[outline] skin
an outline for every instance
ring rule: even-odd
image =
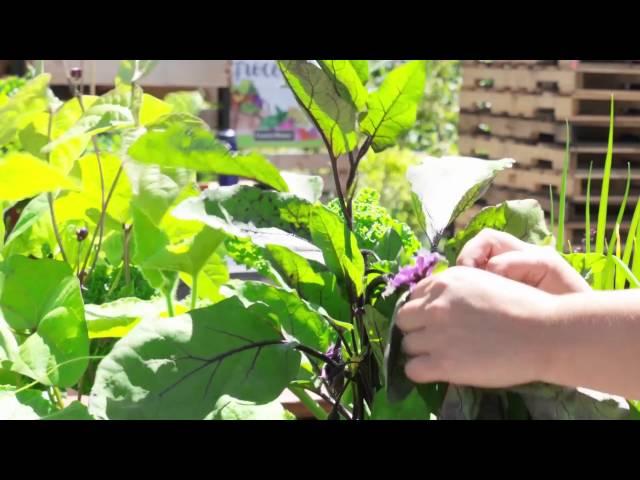
[[[606,292],[593,291],[580,275],[551,248],[527,244],[507,234],[486,229],[469,242],[459,256],[457,265],[418,284],[407,303],[398,313],[397,324],[404,333],[403,348],[410,358],[405,368],[408,377],[417,383],[444,382],[490,388],[505,387],[538,381],[573,387],[582,386],[631,398],[640,398],[640,374],[633,374],[631,368],[640,358],[640,295],[631,290]]]

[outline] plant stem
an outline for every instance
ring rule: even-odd
[[[62,400],[61,394],[58,388],[59,387],[53,386],[52,389],[53,395],[57,405],[60,409],[64,409],[64,404]]]
[[[168,291],[170,292],[165,293],[165,295],[167,306],[167,311],[170,317],[176,316],[175,315],[173,303],[173,299],[172,296],[173,290]]]
[[[47,197],[49,208],[54,234],[60,250],[60,252],[63,258],[64,262],[70,265],[68,258],[64,249],[62,241],[61,236],[58,229],[53,204],[53,196],[51,192],[47,192]],[[52,125],[54,113],[49,109],[48,134],[48,141],[50,144],[52,137]],[[50,163],[50,153],[47,153],[47,162]]]
[[[303,404],[314,416],[317,420],[327,420],[327,414],[323,408],[315,401],[308,395],[304,389],[299,387],[290,385],[288,388]]]
[[[191,298],[191,310],[193,310],[196,308],[197,296],[197,281],[199,273],[200,272],[196,272],[196,274],[192,276]]]

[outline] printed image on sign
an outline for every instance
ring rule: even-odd
[[[268,147],[292,147],[307,148],[321,146],[322,142],[318,132],[298,104],[293,94],[287,86],[284,78],[275,60],[242,60],[233,62],[232,71],[231,127],[236,131],[238,148],[263,146]]]

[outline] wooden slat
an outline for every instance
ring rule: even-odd
[[[142,87],[172,87],[178,89],[226,87],[230,86],[230,75],[229,62],[225,60],[160,60],[153,70],[139,82]],[[70,60],[65,62],[69,68],[84,65],[84,76],[86,85],[90,83],[94,74],[96,86],[112,86],[119,67],[119,60]],[[45,60],[45,70],[52,75],[52,85],[66,85],[67,81],[62,60]],[[92,68],[92,62],[95,62],[95,73]]]
[[[542,68],[538,69],[520,68],[505,68],[483,65],[467,66],[462,69],[463,87],[470,89],[482,87],[481,82],[489,80],[494,84],[489,88],[495,90],[508,90],[534,92],[557,89],[560,94],[572,94],[579,85],[578,73],[570,70],[562,70],[555,68]]]
[[[616,102],[627,101],[635,102],[640,101],[640,91],[636,90],[621,90],[599,89],[578,89],[572,95],[574,99],[581,100],[606,101],[611,101],[612,94]]]
[[[541,94],[536,94],[509,92],[500,92],[480,90],[468,90],[462,89],[460,96],[460,111],[479,112],[485,110],[493,114],[502,114],[532,118],[538,117],[542,110],[552,113],[555,120],[563,120],[572,116],[577,113],[574,99],[568,96],[561,96],[545,92]]]
[[[585,73],[608,74],[619,75],[623,75],[627,74],[632,75],[636,75],[640,74],[640,64],[628,64],[617,62],[596,62],[580,61],[577,66],[577,71]]]
[[[462,134],[478,134],[481,126],[489,127],[490,136],[506,137],[527,140],[537,140],[542,135],[550,136],[557,142],[564,142],[566,135],[566,127],[564,123],[551,121],[504,116],[500,116],[478,113],[462,112],[459,118],[459,132]]]

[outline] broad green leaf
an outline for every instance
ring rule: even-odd
[[[122,338],[130,331],[144,318],[149,317],[158,318],[166,315],[167,306],[164,298],[149,300],[141,300],[137,298],[124,298],[99,305],[85,305],[85,313],[88,329],[88,334],[90,339],[101,338]]]
[[[357,73],[359,78],[363,85],[367,84],[369,77],[369,66],[367,60],[349,60],[350,63]]]
[[[42,151],[49,142],[49,128],[50,116],[48,112],[42,112],[34,117],[33,122],[20,132],[20,140],[22,145],[27,151],[35,156],[45,160],[46,156]],[[56,146],[49,154],[49,162],[65,173],[70,171],[76,159],[80,157],[85,150],[91,139],[91,135],[82,135]],[[79,120],[83,113],[78,99],[74,98],[64,103],[54,114],[51,120],[51,139],[55,140],[63,135]],[[83,107],[89,109],[100,97],[86,95],[82,97]]]
[[[239,400],[227,395],[223,395],[216,403],[213,411],[205,417],[205,420],[295,420],[295,416],[289,412],[285,410],[280,402],[276,401],[260,405],[254,403]]]
[[[89,414],[87,406],[78,401],[75,401],[71,403],[64,409],[41,417],[41,420],[94,420],[94,418]]]
[[[407,378],[404,371],[404,367],[406,363],[406,356],[402,348],[402,343],[403,335],[401,331],[395,324],[395,318],[398,310],[406,301],[409,297],[410,292],[406,291],[398,300],[392,316],[392,321],[388,337],[389,339],[385,349],[385,378],[387,398],[390,403],[395,404],[404,401],[414,388],[414,384]]]
[[[0,123],[0,146],[4,145],[12,140],[18,131],[28,125],[35,115],[45,110],[48,106],[47,89],[50,78],[50,74],[42,74],[31,80],[25,85],[12,97],[0,107],[0,117],[2,120]]]
[[[507,201],[496,206],[486,207],[470,220],[466,228],[457,232],[445,245],[445,254],[450,264],[455,264],[455,260],[466,243],[482,230],[488,228],[508,233],[526,242],[541,245],[549,245],[552,240],[552,236],[545,223],[544,212],[536,199]]]
[[[595,252],[590,253],[578,253],[564,254],[562,255],[569,264],[588,281],[593,288],[597,288],[599,284],[599,280],[604,273],[607,265],[607,256]]]
[[[84,112],[77,122],[62,135],[48,144],[43,150],[44,153],[52,151],[59,146],[71,140],[88,135],[92,136],[109,131],[129,127],[133,127],[135,124],[133,112],[130,109],[130,89],[113,89],[97,99],[90,107],[86,108]]]
[[[374,354],[379,365],[384,365],[384,360],[385,348],[388,342],[391,319],[383,315],[377,310],[370,305],[366,305],[363,320],[370,343]]]
[[[156,60],[122,60],[120,64],[117,76],[118,80],[125,84],[131,84],[140,80],[149,73],[157,65],[158,61]]]
[[[314,209],[311,215],[310,230],[313,241],[322,251],[325,262],[328,268],[341,279],[350,279],[353,283],[356,295],[360,295],[363,291],[363,282],[365,265],[355,237],[348,227],[336,214],[324,207]]]
[[[356,116],[356,110],[352,103],[339,95],[335,87],[333,79],[319,67],[305,60],[282,60],[278,63],[286,81],[293,92],[298,102],[311,118],[315,125],[319,129],[332,152],[336,157],[344,153],[352,151],[357,147]]]
[[[287,185],[280,175],[277,168],[270,163],[265,157],[257,153],[239,154],[232,152],[223,144],[217,140],[208,128],[181,123],[172,123],[164,130],[155,129],[149,131],[140,137],[129,149],[128,154],[135,160],[143,164],[153,164],[165,167],[173,167],[186,168],[202,172],[230,175],[235,175],[260,182],[281,191],[287,191]]]
[[[215,409],[216,402],[225,394],[237,399],[262,404],[274,401],[296,376],[300,365],[300,354],[294,350],[296,344],[282,339],[279,326],[273,318],[263,315],[263,308],[258,305],[245,307],[239,299],[232,297],[211,306],[176,317],[163,319],[153,318],[144,319],[124,338],[117,343],[105,359],[99,365],[91,395],[90,413],[98,419],[203,419]]]
[[[319,60],[320,65],[326,74],[330,76],[339,95],[344,99],[352,103],[358,111],[362,110],[366,103],[368,92],[364,85],[358,72],[350,60]]]
[[[220,286],[229,281],[229,272],[226,261],[217,253],[213,253],[201,269],[197,279],[197,297],[207,299],[214,303],[224,298],[220,293]],[[180,277],[191,289],[193,286],[193,276],[187,273],[181,271]]]
[[[78,190],[78,185],[57,169],[28,153],[11,152],[5,157],[0,159],[0,200],[15,201],[35,196],[41,193],[64,189],[69,190]]]
[[[393,228],[389,228],[374,249],[375,252],[382,260],[395,261],[398,257],[403,246],[401,237]]]
[[[122,231],[113,231],[106,235],[102,244],[102,249],[108,262],[113,266],[117,266],[123,261],[124,247],[124,232]]]
[[[17,331],[27,331],[31,334],[19,347],[20,357],[29,369],[20,369],[19,373],[26,375],[44,384],[65,387],[73,385],[79,378],[86,368],[89,345],[82,298],[78,280],[68,266],[61,262],[46,259],[34,260],[19,256],[12,256],[3,265],[3,270],[0,276],[4,277],[3,286],[0,296],[0,311],[8,325]]]
[[[360,124],[360,130],[372,138],[372,148],[376,153],[394,145],[398,137],[407,131],[416,122],[417,109],[424,93],[426,78],[426,62],[422,60],[409,62],[395,69],[388,74],[377,91],[370,94],[367,101],[367,111]]]
[[[195,175],[187,170],[181,169],[161,168],[155,165],[151,166],[142,165],[127,161],[124,165],[126,174],[130,181],[134,197],[132,203],[137,208],[143,212],[153,223],[158,224],[178,199],[185,198],[191,195],[192,187],[195,181]]]
[[[102,207],[102,197],[100,169],[101,167],[104,184],[104,194],[105,200],[116,178],[117,182],[111,195],[107,210],[108,217],[114,221],[120,230],[122,224],[130,222],[131,215],[132,187],[126,174],[119,172],[122,167],[122,160],[113,154],[105,153],[100,154],[100,168],[96,155],[92,153],[84,156],[78,160],[77,165],[78,174],[82,185],[82,191],[70,193],[57,198],[55,204],[56,218],[59,223],[68,220],[85,220],[97,225]]]
[[[170,216],[166,216],[160,225],[156,225],[144,214],[134,207],[134,240],[135,244],[134,263],[146,268],[184,272],[194,275],[201,270],[211,255],[223,241],[225,236],[224,232],[212,229],[197,222],[193,222],[178,220]],[[180,229],[184,229],[181,233]]]
[[[198,220],[204,222],[212,228],[222,229],[233,235],[241,237],[247,237],[261,229],[275,228],[291,233],[307,240],[311,239],[309,228],[311,212],[318,207],[290,193],[279,193],[242,185],[231,186],[205,190],[201,196],[187,199],[171,213],[178,218],[188,220]]]
[[[382,389],[375,394],[370,420],[431,420],[431,412],[428,408],[418,392],[415,388],[404,400],[396,403],[391,403],[387,398],[386,392]]]
[[[290,287],[296,289],[302,298],[315,305],[322,306],[332,318],[345,321],[350,319],[350,306],[334,274],[328,272],[324,266],[315,262],[308,260],[285,247],[278,245],[267,245],[265,248],[267,257],[276,270]]]
[[[198,115],[203,110],[211,108],[211,105],[205,100],[200,91],[183,91],[171,92],[164,97],[164,102],[170,105],[175,113],[186,113],[192,115]]]
[[[173,111],[173,107],[168,103],[148,94],[143,94],[139,115],[139,121],[141,125],[148,125],[158,121],[160,119],[169,114]]]
[[[419,165],[410,166],[407,171],[407,178],[411,184],[413,191],[419,198],[427,225],[427,235],[433,245],[445,229],[462,213],[476,202],[487,190],[496,174],[509,167],[515,162],[511,159],[493,160],[486,160],[469,157],[446,157],[438,158],[425,156]]]
[[[14,389],[4,386],[0,386],[0,420],[36,420],[55,411],[52,405],[47,399],[43,391],[29,389],[16,393]]]
[[[313,175],[306,175],[289,172],[281,172],[281,175],[287,184],[289,192],[312,203],[319,201],[323,191],[324,185],[322,177]]]
[[[9,246],[14,240],[28,230],[40,217],[48,212],[48,202],[45,194],[41,194],[34,198],[26,205],[13,229],[11,233],[6,239],[5,246]]]
[[[331,327],[321,316],[306,305],[295,293],[276,288],[265,283],[249,281],[240,283],[236,281],[227,285],[231,292],[243,301],[246,306],[257,304],[263,305],[264,315],[275,316],[286,332],[301,343],[322,352],[327,350],[332,339]]]

